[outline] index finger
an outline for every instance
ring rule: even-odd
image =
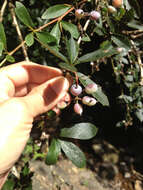
[[[62,75],[62,74],[61,70],[53,67],[45,66],[34,63],[32,62],[25,61],[18,63],[2,68],[0,72],[0,76],[4,76],[11,80],[16,88],[17,87],[24,85],[28,83],[33,83],[40,84],[55,77]]]
[[[22,61],[24,62],[17,63],[9,66],[3,67],[0,71],[0,102],[2,102],[10,97],[13,97],[15,93],[16,88],[18,88],[22,86],[25,86],[32,83],[33,84],[41,84],[55,77],[61,76],[62,74],[61,70],[53,67],[45,66],[41,65],[28,61]]]

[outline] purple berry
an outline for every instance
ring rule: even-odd
[[[70,92],[73,94],[71,95],[77,96],[81,94],[82,92],[82,87],[79,85],[73,84],[71,87]]]
[[[75,16],[79,19],[81,19],[84,15],[84,11],[81,9],[77,9],[75,12]]]
[[[101,16],[101,14],[97,11],[91,11],[90,14],[90,18],[93,20],[98,20]]]
[[[97,91],[98,87],[96,83],[90,83],[92,84],[88,84],[85,88],[85,92],[88,94],[91,94]]]
[[[80,114],[78,115],[82,115],[83,110],[82,106],[78,103],[75,103],[74,105],[74,109],[75,113]]]

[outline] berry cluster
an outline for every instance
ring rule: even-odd
[[[82,18],[86,16],[90,16],[88,17],[92,20],[99,20],[99,19],[101,16],[101,14],[97,11],[94,10],[89,13],[85,13],[82,9],[77,9],[76,8],[75,13],[76,18],[80,20]]]
[[[76,18],[80,20],[82,18],[86,16],[90,16],[88,17],[92,20],[96,20],[95,21],[99,20],[101,16],[100,12],[99,12],[95,10],[94,10],[89,13],[85,12],[81,9],[77,9],[76,8],[75,13]],[[123,0],[112,0],[112,5],[109,5],[108,7],[108,11],[111,13],[113,13],[117,12],[116,8],[120,8],[122,6],[123,2]]]
[[[60,110],[66,108],[71,102],[71,94],[74,98],[74,102],[75,101],[73,109],[74,109],[74,112],[80,115],[82,115],[83,109],[82,105],[78,103],[80,99],[81,103],[88,106],[94,106],[97,102],[98,101],[94,98],[90,96],[88,96],[88,94],[90,95],[98,90],[98,87],[96,83],[92,83],[88,85],[87,85],[84,90],[84,92],[87,94],[82,97],[83,98],[79,97],[83,92],[83,88],[78,84],[72,84],[70,90],[70,94],[68,93],[57,103],[56,107],[53,108],[53,112],[54,110],[58,116],[60,114]]]
[[[82,103],[88,106],[93,106],[97,103],[96,99],[90,96],[86,95],[81,98],[77,97],[82,94],[83,90],[81,86],[78,84],[73,84],[70,89],[70,93],[74,96],[76,96],[75,100],[76,102],[74,105],[74,109],[75,113],[79,114],[80,115],[82,114],[83,110],[82,105],[78,103],[78,102],[80,99]],[[90,94],[89,95],[97,91],[98,87],[97,84],[93,83],[89,84],[85,87],[85,89],[84,90],[86,94]]]

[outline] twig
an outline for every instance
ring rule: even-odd
[[[38,32],[42,30],[48,26],[58,21],[58,22],[62,20],[63,18],[64,17],[68,14],[73,10],[74,10],[74,7],[71,7],[68,11],[61,16],[49,22],[35,30],[33,31]]]
[[[8,53],[8,55],[12,55],[18,50],[22,47],[25,42],[24,40],[20,45],[18,45],[15,49]],[[5,59],[4,58],[0,64],[0,68],[6,61],[6,58]]]
[[[14,5],[11,3],[9,3],[9,6],[11,14],[13,21],[13,23],[15,26],[19,39],[20,40],[22,44],[22,48],[24,56],[26,61],[29,61],[29,59],[25,44],[25,43],[22,42],[24,41],[22,35],[22,34],[19,27],[16,17],[14,9]]]
[[[5,9],[7,5],[7,0],[4,0],[4,2],[0,11],[0,22],[2,22]]]
[[[84,33],[86,31],[88,26],[90,22],[90,19],[88,19],[85,24],[83,28]],[[78,46],[81,42],[82,37],[80,36],[77,42]]]

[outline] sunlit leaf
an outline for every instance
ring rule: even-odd
[[[64,14],[70,7],[66,5],[62,4],[58,4],[50,7],[43,13],[42,18],[43,19],[50,19],[58,17]]]
[[[28,47],[29,45],[29,47],[32,46],[34,43],[34,38],[33,33],[30,33],[26,35],[25,40],[25,41]]]
[[[110,57],[115,54],[117,54],[117,50],[114,48],[109,49],[106,50],[100,49],[93,52],[88,53],[84,55],[78,59],[77,63],[84,63],[94,61],[96,61],[105,57]]]
[[[79,51],[78,45],[75,40],[74,40],[72,36],[71,37],[68,41],[67,39],[67,48],[68,56],[70,60],[70,63],[73,64],[76,59],[78,55],[78,49]]]
[[[56,38],[57,40],[58,45],[61,37],[61,32],[59,27],[59,23],[57,22],[52,29],[50,33],[50,34]]]
[[[16,6],[15,11],[17,16],[21,21],[22,22],[27,26],[29,27],[33,27],[34,25],[29,13],[25,6],[20,2],[16,1]]]
[[[69,32],[73,38],[77,39],[79,37],[79,33],[77,27],[77,26],[72,23],[70,23],[65,21],[61,21],[62,26],[64,29],[65,30]]]
[[[7,55],[6,58],[7,61],[12,63],[15,62],[15,58],[13,56],[9,55]]]
[[[46,44],[55,43],[57,43],[57,39],[52,35],[48,32],[36,32],[36,35],[38,39],[42,42]]]
[[[50,165],[51,164],[55,164],[57,161],[59,155],[61,151],[60,143],[56,140],[58,139],[52,139],[51,146],[50,144],[49,150],[46,157],[46,164]]]
[[[74,125],[70,128],[63,128],[61,131],[60,136],[62,137],[71,138],[83,140],[87,140],[92,138],[96,135],[97,131],[97,130],[96,126],[90,123],[79,123]]]
[[[4,47],[6,47],[6,37],[3,25],[0,21],[0,42],[3,43]]]
[[[0,43],[0,55],[1,57],[4,47],[4,45],[1,41]]]
[[[71,142],[60,140],[59,140],[61,147],[66,156],[70,159],[73,163],[74,164],[78,167],[80,168],[85,167],[86,163],[86,159],[83,152],[78,148],[80,147],[78,147],[74,144]]]

